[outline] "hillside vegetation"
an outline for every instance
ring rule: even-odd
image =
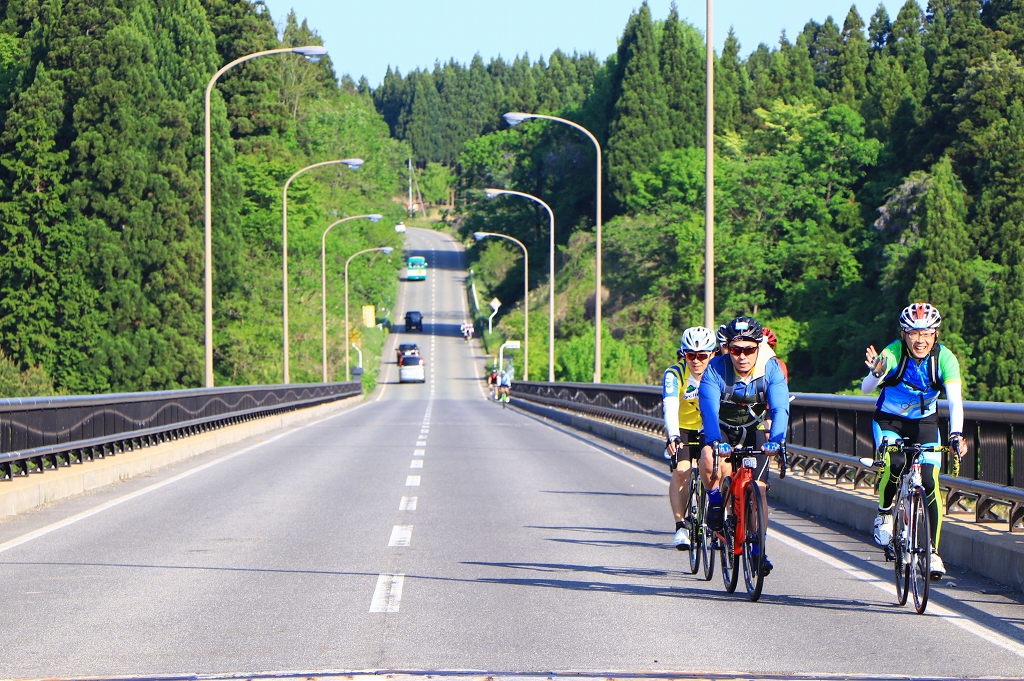
[[[7,395],[33,389],[83,393],[202,386],[203,376],[203,94],[210,76],[227,61],[262,49],[320,43],[319,37],[293,14],[285,19],[281,36],[262,2],[246,0],[11,0],[0,5],[0,348],[5,354],[2,389]],[[346,215],[384,213],[383,222],[353,221],[335,229],[328,241],[329,347],[333,376],[343,375],[342,266],[347,255],[368,246],[401,245],[391,227],[402,211],[390,198],[402,189],[406,145],[393,139],[368,94],[345,77],[339,85],[329,58],[313,65],[294,53],[260,58],[232,69],[220,80],[213,98],[213,187],[216,375],[219,385],[281,382],[281,189],[294,171],[314,162],[359,156],[367,162],[357,173],[332,167],[302,175],[289,190],[292,381],[320,381],[320,234],[331,221]],[[396,291],[398,257],[363,256],[352,263],[352,302],[356,318],[364,302],[390,308]]]
[[[924,8],[909,0],[894,18],[881,6],[866,20],[854,6],[841,21],[809,22],[800,33],[745,55],[732,31],[716,60],[716,316],[721,322],[740,313],[753,314],[777,330],[796,390],[844,390],[862,371],[863,347],[893,339],[899,310],[911,300],[929,299],[944,313],[943,340],[962,358],[971,399],[1024,401],[1024,236],[1024,67],[1024,5],[1014,0],[933,0]],[[506,111],[549,112],[580,122],[603,144],[605,164],[604,381],[653,382],[673,356],[680,330],[703,320],[704,54],[702,34],[672,12],[656,22],[645,3],[629,18],[616,53],[606,59],[555,52],[549,59],[437,64],[431,71],[391,72],[372,94],[393,135],[409,143],[422,165],[444,163],[457,172],[458,212],[452,219],[465,236],[480,228],[516,235],[531,249],[531,378],[547,376],[547,216],[529,202],[504,198],[486,202],[479,189],[496,185],[536,194],[551,204],[556,214],[558,248],[556,376],[566,380],[591,380],[593,333],[594,152],[590,142],[566,126],[534,121],[509,130],[500,117]],[[521,336],[522,265],[514,252],[487,240],[471,253],[479,281],[508,305],[500,326],[507,335]]]

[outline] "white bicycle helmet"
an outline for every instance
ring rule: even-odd
[[[941,316],[937,308],[928,303],[920,302],[908,305],[902,312],[900,316],[900,323],[901,329],[905,332],[924,329],[938,329],[941,324]]]
[[[716,348],[716,336],[707,328],[698,326],[689,328],[683,332],[678,353],[691,352],[714,352]]]

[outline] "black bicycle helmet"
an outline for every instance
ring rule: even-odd
[[[764,337],[763,326],[753,318],[748,316],[740,316],[729,322],[725,327],[724,332],[727,342],[731,343],[737,340],[743,340],[761,343]]]

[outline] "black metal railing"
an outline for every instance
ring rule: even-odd
[[[977,522],[1007,522],[1011,531],[1024,529],[1024,404],[965,402],[965,433],[970,451],[962,462],[960,477],[940,476],[940,484],[946,492],[947,512],[970,513]],[[876,486],[877,469],[862,464],[860,458],[873,458],[872,416],[875,410],[875,399],[870,397],[799,393],[793,395],[788,438],[791,465],[798,473],[860,488]],[[577,383],[520,382],[513,385],[512,395],[521,399],[594,416],[659,435],[664,433],[660,389],[655,387]],[[940,422],[945,440],[948,420],[945,402],[940,402]]]
[[[105,457],[233,424],[295,409],[360,395],[363,390],[359,382],[320,384],[234,387],[88,396],[0,399],[0,481]]]

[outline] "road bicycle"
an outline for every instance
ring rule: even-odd
[[[746,590],[750,601],[757,601],[761,595],[765,573],[766,539],[768,519],[767,500],[764,488],[755,483],[754,476],[759,456],[764,456],[760,449],[740,446],[734,448],[728,458],[733,468],[732,478],[723,479],[722,488],[726,490],[723,498],[724,520],[722,532],[714,532],[721,556],[723,582],[728,593],[733,593],[737,587],[740,565],[742,565]],[[788,467],[786,451],[784,446],[777,454],[780,466],[780,478],[784,478]],[[717,477],[718,458],[716,454],[713,458],[714,473]]]
[[[503,410],[510,401],[510,388],[507,386],[501,386],[499,389],[499,400],[502,404]]]
[[[689,557],[690,574],[696,574],[703,563],[703,577],[705,581],[710,581],[714,575],[715,557],[714,536],[706,526],[707,492],[700,478],[698,466],[695,459],[691,457],[691,466],[688,482],[688,491],[686,507],[684,511],[684,521],[687,526],[690,540]],[[699,447],[701,443],[677,443],[677,449],[684,447]]]
[[[908,464],[903,471],[893,508],[893,530],[891,543],[884,548],[887,562],[894,561],[894,574],[898,604],[902,606],[906,604],[909,594],[913,594],[916,612],[923,615],[928,603],[931,572],[932,540],[926,492],[923,485],[920,460],[923,453],[939,452],[946,453],[950,447],[910,444],[901,438],[890,444],[884,439],[876,457],[881,457],[886,453],[903,453]],[[860,463],[877,468],[884,467],[884,458],[867,459],[863,457]]]

